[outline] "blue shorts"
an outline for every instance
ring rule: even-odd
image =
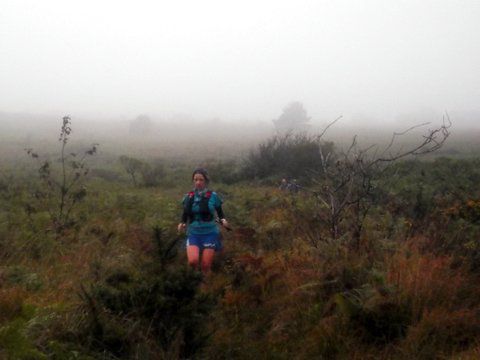
[[[213,249],[216,251],[222,250],[223,246],[220,239],[220,234],[214,233],[209,234],[204,234],[200,235],[194,234],[188,235],[186,242],[186,246],[197,246],[200,250],[207,249]]]

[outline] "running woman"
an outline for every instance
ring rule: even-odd
[[[224,216],[222,208],[222,201],[216,193],[208,189],[210,179],[207,171],[202,168],[198,168],[192,173],[193,190],[186,194],[183,199],[183,211],[181,221],[178,225],[178,231],[187,231],[186,248],[188,261],[189,265],[196,269],[200,268],[204,274],[209,273],[214,259],[215,253],[221,251],[223,247],[220,237],[220,231],[215,220],[215,213],[217,214],[221,225],[228,228],[228,223]]]

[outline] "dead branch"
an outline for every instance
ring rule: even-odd
[[[324,216],[318,214],[317,219],[322,219],[328,224],[332,237],[336,238],[341,235],[339,225],[351,208],[355,215],[354,236],[358,242],[363,223],[374,200],[374,180],[379,178],[388,165],[407,156],[416,156],[431,153],[441,148],[450,134],[451,120],[446,112],[442,123],[440,127],[428,131],[421,139],[420,143],[405,150],[402,146],[397,153],[386,155],[392,148],[398,138],[417,128],[428,125],[428,123],[419,124],[400,132],[394,132],[389,143],[378,157],[378,148],[375,144],[359,150],[356,134],[353,138],[348,148],[340,154],[325,154],[320,146],[321,171],[311,171],[314,177],[313,182],[316,186],[312,189],[304,189],[314,195],[318,202],[323,208],[328,210],[328,215]],[[318,138],[319,141],[328,128],[334,124],[338,119],[329,124]],[[372,149],[375,149],[373,156],[368,156]],[[334,158],[334,162],[328,163],[329,158]]]
[[[401,151],[394,155],[391,155],[387,157],[381,157],[377,158],[371,162],[371,166],[381,163],[393,162],[402,158],[409,156],[425,155],[426,154],[431,153],[441,148],[449,136],[450,134],[449,129],[451,126],[451,122],[447,112],[446,114],[446,122],[444,117],[442,125],[438,128],[429,131],[427,135],[423,135],[423,140],[421,143],[414,147],[405,151]],[[402,133],[397,133],[399,136],[411,130],[422,125],[415,126],[408,129]],[[395,137],[395,132],[392,139],[392,141]],[[392,144],[386,147],[391,148]],[[384,151],[382,155],[386,152]]]
[[[323,136],[331,126],[332,126],[339,120],[344,116],[342,115],[341,115],[327,125],[321,133],[317,136],[317,140],[321,139]]]

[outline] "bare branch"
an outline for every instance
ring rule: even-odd
[[[326,126],[322,132],[317,136],[317,140],[321,139],[323,136],[332,125],[333,125],[344,116],[342,115],[341,115],[338,117]]]
[[[428,122],[416,125],[415,125],[409,128],[402,132],[394,132],[392,135],[392,136],[391,140],[389,144],[384,150],[382,153],[382,156],[393,146],[395,139],[397,136],[401,136],[406,134],[411,131],[417,128],[431,124],[429,123],[431,122]]]
[[[357,141],[357,134],[356,136],[355,134],[353,138],[350,146],[345,154],[345,158],[347,158],[351,151],[356,147]]]
[[[442,147],[444,143],[450,134],[449,129],[451,125],[450,120],[447,113],[448,123],[447,125],[444,120],[442,127],[441,125],[438,129],[430,130],[428,134],[423,136],[423,141],[419,144],[413,148],[398,153],[387,157],[381,157],[374,160],[370,165],[375,165],[382,162],[392,162],[410,155],[422,155],[433,152],[437,150]],[[413,127],[406,131],[409,131],[417,127],[425,125],[426,124],[421,124],[421,125]],[[407,132],[399,133],[393,133],[400,135]]]
[[[363,149],[359,148],[357,141],[357,136],[354,136],[347,149],[339,153],[327,154],[320,148],[321,163],[323,172],[312,172],[316,178],[311,180],[315,184],[312,190],[303,188],[303,190],[311,192],[320,206],[319,213],[315,215],[318,220],[326,223],[334,240],[342,235],[341,222],[348,216],[353,216],[353,223],[354,229],[353,236],[358,246],[363,223],[369,210],[373,204],[375,191],[375,183],[389,166],[388,165],[404,157],[421,155],[433,152],[441,148],[450,134],[449,130],[451,123],[448,113],[445,113],[442,125],[434,129],[430,129],[421,137],[419,142],[413,146],[402,146],[395,152],[391,150],[398,137],[402,136],[415,129],[429,124],[427,123],[419,124],[400,132],[394,132],[387,147],[381,150],[377,145],[371,145]],[[327,163],[331,155],[336,162]]]

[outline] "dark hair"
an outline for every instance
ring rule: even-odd
[[[206,183],[208,184],[210,180],[207,170],[203,168],[198,168],[194,170],[192,174],[192,181],[193,181],[195,174],[201,174],[204,178]]]

